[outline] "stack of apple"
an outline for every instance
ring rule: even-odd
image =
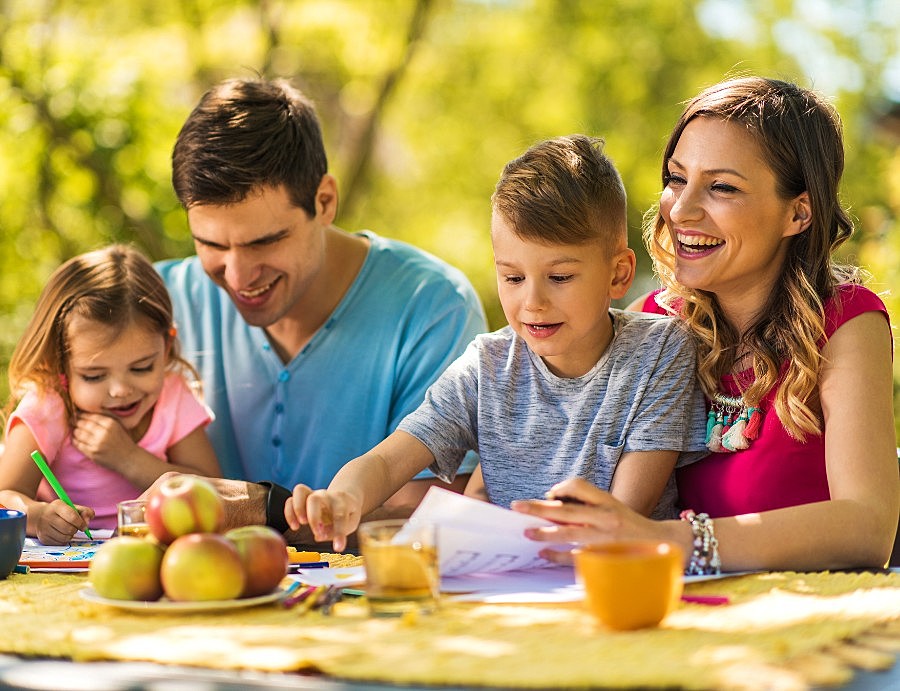
[[[150,535],[145,538],[126,536],[115,537],[103,544],[93,557],[88,578],[99,596],[111,599],[155,601],[164,595],[173,601],[194,602],[254,597],[272,592],[287,573],[288,559],[285,539],[274,529],[262,525],[245,526],[220,533],[224,518],[224,504],[214,487],[207,481],[192,475],[177,475],[162,482],[149,496],[146,512]]]

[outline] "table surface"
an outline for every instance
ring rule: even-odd
[[[292,673],[274,673],[244,670],[234,671],[160,664],[149,662],[77,662],[65,659],[33,658],[0,653],[0,689],[78,691],[85,690],[122,691],[138,689],[151,689],[158,691],[169,689],[201,688],[205,690],[226,691],[241,689],[298,689],[310,691],[381,691],[388,689],[459,691],[467,687],[460,686],[396,685],[375,682],[349,681],[316,675]],[[851,681],[840,688],[844,691],[900,691],[900,659],[891,669],[883,672],[869,672],[857,669]],[[896,567],[892,572],[900,572]]]

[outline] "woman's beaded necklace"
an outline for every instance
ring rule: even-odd
[[[762,421],[762,412],[758,407],[748,406],[741,396],[730,396],[717,392],[712,397],[710,409],[707,417],[706,446],[710,451],[718,453],[729,453],[749,448],[750,444],[757,438]],[[737,364],[750,353],[745,353],[735,359]]]
[[[724,453],[746,449],[757,438],[762,420],[762,414],[759,408],[748,406],[741,397],[732,397],[716,392],[713,397],[707,419],[706,446],[711,452]]]

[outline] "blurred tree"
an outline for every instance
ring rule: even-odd
[[[342,195],[339,223],[352,231],[364,227],[420,245],[465,270],[481,294],[494,328],[505,322],[496,298],[489,239],[489,198],[502,166],[538,139],[580,131],[604,137],[628,188],[632,245],[639,249],[641,276],[632,296],[652,285],[645,254],[640,248],[640,220],[660,190],[660,152],[684,99],[729,74],[761,73],[821,89],[838,105],[847,126],[847,167],[844,194],[859,222],[859,234],[844,252],[870,268],[882,289],[899,283],[900,162],[896,140],[876,125],[889,99],[900,100],[900,86],[888,87],[885,76],[897,71],[900,12],[891,0],[695,0],[677,5],[661,0],[623,0],[615,3],[539,0],[138,0],[124,4],[75,0],[0,0],[0,313],[6,328],[0,331],[0,361],[5,362],[47,274],[70,255],[113,240],[134,241],[154,259],[192,252],[184,215],[171,192],[169,158],[177,130],[202,92],[213,82],[232,76],[290,76],[316,102]],[[900,302],[887,296],[895,321],[900,319]]]

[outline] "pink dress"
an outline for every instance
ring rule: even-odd
[[[759,406],[764,415],[758,438],[745,450],[723,453],[714,453],[695,463],[676,470],[681,507],[709,513],[712,518],[758,512],[830,499],[825,462],[824,435],[808,436],[804,444],[792,439],[781,424],[774,409],[774,390],[768,393]],[[825,335],[830,338],[840,326],[860,314],[871,311],[881,312],[889,322],[887,310],[879,297],[867,288],[855,285],[842,285],[837,288],[834,297],[825,303]],[[730,396],[740,396],[740,391],[733,375],[726,375],[720,382],[720,392]],[[643,311],[664,314],[664,310],[655,303],[655,292],[644,302]],[[743,381],[752,380],[752,369],[739,374]]]
[[[95,509],[95,517],[89,525],[94,529],[112,529],[116,527],[116,502],[138,497],[141,491],[120,474],[96,464],[76,449],[71,442],[70,429],[63,400],[56,392],[39,393],[30,391],[23,398],[7,422],[6,433],[17,423],[24,423],[34,436],[41,451],[60,483],[74,503]],[[172,373],[166,376],[160,396],[153,410],[150,425],[138,445],[164,461],[169,448],[199,427],[207,425],[213,418],[211,411],[196,398],[180,375]],[[41,480],[36,499],[48,502],[58,498],[46,480]]]

